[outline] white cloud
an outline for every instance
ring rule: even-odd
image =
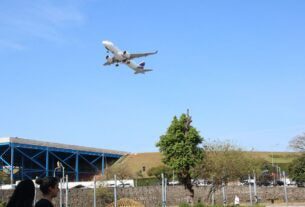
[[[26,47],[20,44],[15,42],[11,42],[6,40],[0,40],[0,48],[10,49],[15,50],[24,50],[25,48]]]
[[[19,48],[17,43],[14,47],[14,43],[18,38],[18,42],[26,42],[30,38],[39,38],[46,41],[57,42],[61,43],[65,41],[65,31],[76,26],[80,26],[85,22],[85,18],[83,14],[80,10],[80,2],[76,1],[59,1],[59,4],[55,4],[51,1],[46,1],[40,0],[38,1],[29,1],[11,2],[4,4],[0,7],[0,27],[1,39],[6,39],[7,41],[0,42],[0,47],[7,47],[11,44],[11,47]]]

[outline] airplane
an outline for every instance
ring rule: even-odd
[[[137,64],[131,60],[133,59],[141,57],[145,57],[147,56],[156,54],[158,51],[142,53],[129,53],[125,50],[126,51],[122,51],[115,46],[112,42],[105,40],[102,43],[106,49],[108,54],[109,52],[109,51],[114,55],[112,56],[107,55],[106,58],[106,62],[102,65],[107,66],[113,64],[115,64],[116,67],[119,66],[119,63],[123,63],[127,65],[129,67],[134,70],[134,74],[144,74],[147,72],[152,71],[152,69],[149,69],[145,68],[145,62],[141,62],[140,64]]]

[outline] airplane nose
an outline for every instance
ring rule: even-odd
[[[114,45],[109,41],[106,40],[102,41],[102,44],[105,45]]]

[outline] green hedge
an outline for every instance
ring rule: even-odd
[[[135,180],[137,186],[145,186],[160,185],[161,183],[161,181],[156,178],[143,178]]]
[[[6,207],[6,203],[1,201],[0,202],[0,207]]]

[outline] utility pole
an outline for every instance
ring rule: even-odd
[[[288,205],[288,200],[287,191],[287,187],[286,178],[285,171],[283,171],[284,183],[284,187],[285,201],[287,207]]]
[[[253,187],[254,192],[255,204],[259,203],[258,202],[258,199],[256,187],[256,175],[254,169],[253,171],[254,183],[254,187],[253,185],[254,189]]]
[[[96,176],[94,176],[94,180],[93,183],[94,187],[93,198],[93,207],[96,207]]]
[[[223,206],[226,206],[227,201],[225,191],[225,184],[223,180],[222,181],[222,188],[223,202]]]
[[[253,204],[252,201],[252,197],[251,184],[250,174],[248,174],[248,178],[249,188],[250,202],[250,206],[254,205]]]
[[[175,183],[174,185],[175,181],[174,178],[175,174],[174,173],[174,169],[173,171],[172,184],[174,187]]]

